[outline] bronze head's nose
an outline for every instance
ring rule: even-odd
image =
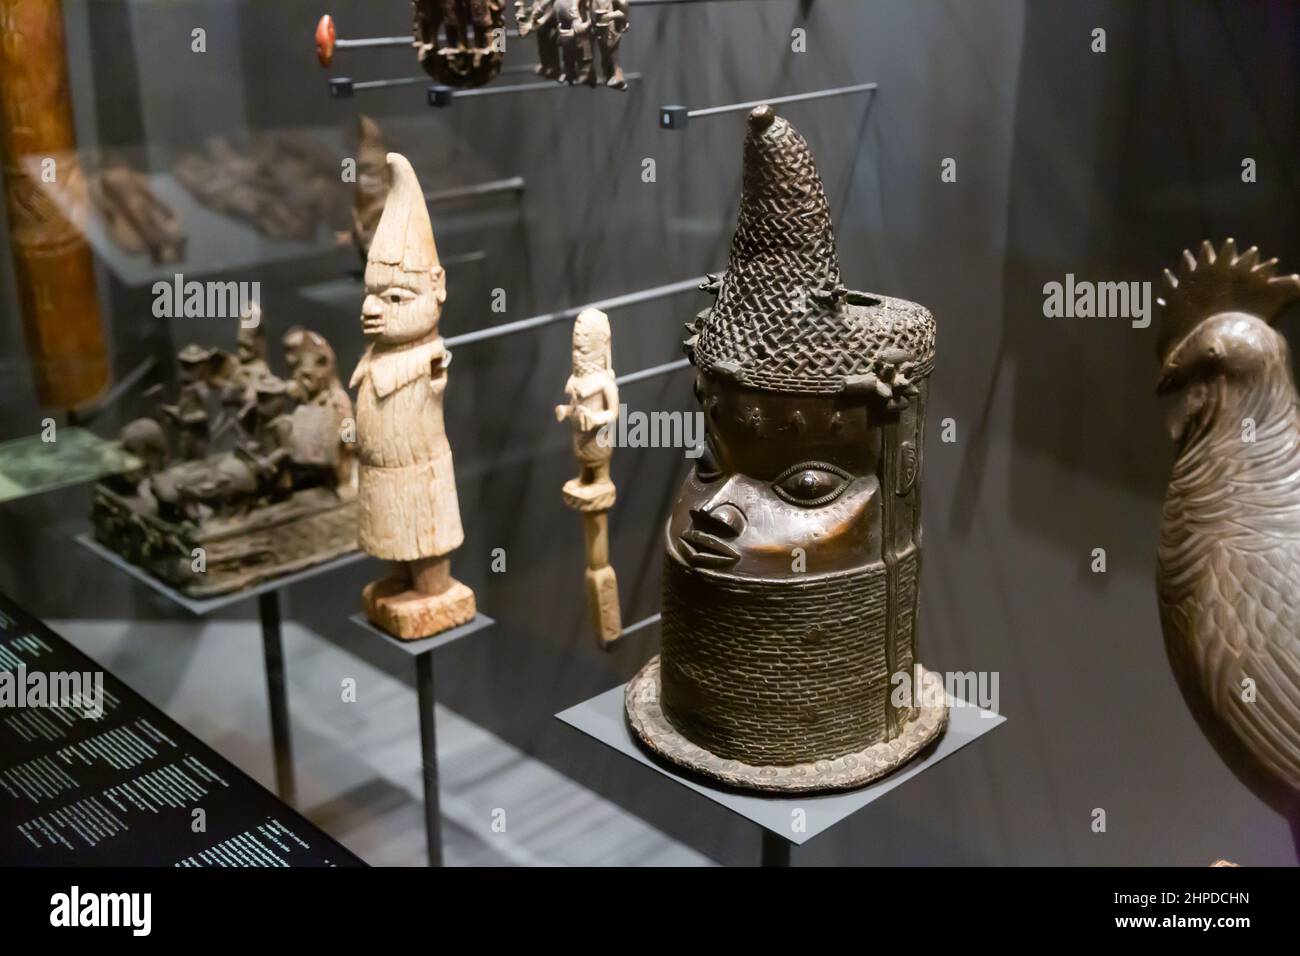
[[[689,510],[693,528],[723,538],[736,538],[743,532],[746,522],[744,514],[735,506],[729,503],[724,503],[716,506]]]

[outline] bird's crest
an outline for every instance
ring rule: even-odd
[[[1260,262],[1257,246],[1238,254],[1234,239],[1228,238],[1217,252],[1209,241],[1203,241],[1196,256],[1188,250],[1183,251],[1177,276],[1167,268],[1163,271],[1162,291],[1157,300],[1162,309],[1158,326],[1157,349],[1161,360],[1201,322],[1214,315],[1230,311],[1246,312],[1270,322],[1290,304],[1300,300],[1300,275],[1276,276],[1277,258]]]

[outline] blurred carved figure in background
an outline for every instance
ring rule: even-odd
[[[371,240],[377,227],[391,183],[391,175],[387,163],[387,149],[381,129],[374,119],[361,114],[358,118],[358,134],[356,179],[351,216],[351,237],[364,264],[367,259]]]
[[[1289,821],[1300,853],[1300,419],[1287,342],[1269,323],[1300,297],[1300,276],[1274,277],[1276,260],[1260,262],[1255,247],[1239,254],[1229,238],[1218,252],[1206,241],[1197,256],[1185,251],[1177,277],[1166,269],[1158,343],[1161,371],[1158,391],[1173,401],[1167,423],[1178,452],[1164,504],[1157,579],[1162,628],[1170,664],[1189,710],[1222,759],[1247,787]]]

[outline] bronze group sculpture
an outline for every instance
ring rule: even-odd
[[[447,290],[423,193],[408,160],[399,154],[387,155],[393,183],[371,244],[365,276],[366,295],[361,312],[362,329],[370,342],[350,382],[356,388],[361,502],[360,543],[365,552],[396,563],[393,575],[367,585],[363,596],[366,613],[374,624],[400,639],[424,638],[472,620],[476,613],[474,591],[451,577],[449,556],[463,541],[452,454],[444,426],[443,400],[451,357],[437,328]]]
[[[920,544],[920,472],[927,378],[933,366],[935,327],[930,312],[913,302],[850,291],[843,286],[825,193],[807,145],[791,126],[765,106],[752,111],[745,145],[743,194],[727,272],[707,284],[716,301],[694,319],[685,349],[696,370],[695,392],[705,419],[706,447],[686,480],[666,528],[662,615],[662,651],[628,684],[625,699],[629,721],[638,738],[658,755],[731,786],[786,792],[837,790],[860,786],[908,762],[942,734],[948,718],[936,677],[920,668],[916,650]]]
[[[1239,254],[1231,238],[1217,251],[1206,241],[1195,256],[1185,251],[1178,274],[1165,270],[1158,344],[1161,369],[1158,389],[1173,402],[1167,423],[1178,453],[1164,503],[1157,578],[1159,607],[1166,651],[1179,688],[1198,725],[1230,769],[1257,796],[1288,820],[1300,854],[1300,420],[1287,340],[1269,324],[1300,297],[1300,276],[1276,277],[1276,260],[1261,262],[1255,247]]]
[[[607,315],[596,309],[585,309],[576,317],[573,334],[573,369],[565,388],[567,403],[555,406],[557,420],[571,423],[574,455],[580,464],[580,474],[563,485],[564,504],[582,514],[587,562],[585,581],[588,608],[601,648],[609,648],[621,635],[621,616],[616,575],[609,561],[608,512],[615,503],[616,489],[609,472],[613,450],[610,429],[619,417],[619,394],[612,363],[611,332]]]
[[[597,71],[597,58],[606,87],[625,91],[627,83],[618,59],[618,50],[630,22],[628,0],[515,0],[515,10],[520,36],[536,35],[538,45],[538,74],[571,85],[597,86],[600,82]]]
[[[556,15],[556,0],[515,0],[515,16],[520,38],[535,36],[538,50],[538,62],[534,72],[548,79],[561,80],[563,73],[560,57],[558,25]]]
[[[175,403],[158,402],[154,416],[134,420],[122,430],[122,444],[139,462],[139,467],[105,478],[95,486],[92,518],[96,539],[190,597],[207,597],[232,592],[357,549],[354,459],[349,441],[351,404],[338,379],[334,352],[321,336],[311,333],[317,359],[312,366],[317,389],[332,396],[328,406],[271,372],[260,326],[241,326],[237,354],[190,344],[179,353],[180,385]],[[289,375],[296,372],[286,351]]]

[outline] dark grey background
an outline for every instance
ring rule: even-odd
[[[524,198],[433,211],[442,256],[483,249],[488,258],[452,272],[444,335],[700,274],[723,266],[738,199],[743,114],[701,120],[679,134],[655,128],[658,105],[704,106],[876,80],[880,93],[783,107],[816,153],[835,217],[844,277],[851,287],[917,299],[935,312],[940,330],[926,451],[922,658],[934,670],[997,670],[1006,725],[795,853],[795,863],[1104,864],[1294,863],[1287,829],[1224,770],[1184,709],[1165,662],[1151,585],[1159,506],[1172,455],[1154,394],[1154,334],[1119,319],[1044,319],[1041,288],[1051,279],[1154,280],[1187,244],[1231,235],[1300,270],[1297,107],[1300,7],[1287,3],[754,0],[636,9],[622,60],[646,78],[625,95],[579,90],[466,100],[443,112],[425,108],[419,85],[333,102],[310,42],[320,3],[66,1],[81,143],[142,145],[155,168],[207,135],[296,126],[346,132],[361,109],[376,115],[431,188],[518,174],[528,178]],[[447,405],[467,539],[454,564],[499,627],[442,655],[438,692],[448,705],[723,863],[756,862],[757,831],[556,723],[551,714],[627,678],[657,648],[658,628],[645,628],[611,655],[596,652],[581,608],[581,525],[558,499],[573,462],[551,411],[568,371],[568,324],[457,350]],[[45,617],[162,617],[175,613],[68,543],[89,508],[86,487],[0,506],[0,587]],[[659,531],[686,465],[678,451],[647,449],[616,454],[613,547],[628,622],[657,610]],[[271,333],[301,322],[328,334],[348,371],[361,347],[356,304],[330,309],[305,300],[298,290],[354,269],[354,257],[342,251],[229,279],[260,279]],[[103,281],[118,369],[192,339],[233,342],[233,331],[153,320],[147,291]],[[677,357],[682,324],[702,302],[693,293],[613,313],[615,367],[625,373]],[[37,432],[7,256],[0,266],[1,439]],[[369,569],[360,566],[292,594],[292,612],[318,630],[345,628]],[[402,34],[409,25],[403,1],[331,3],[341,36]],[[409,52],[342,52],[333,72],[364,79],[417,73]],[[686,372],[626,387],[631,408],[689,409]],[[208,53],[188,52],[193,27],[208,29]],[[508,315],[489,311],[492,289],[507,289]],[[1242,158],[1258,160],[1258,183],[1241,183]],[[488,571],[494,547],[508,550],[507,573]],[[1107,549],[1108,573],[1088,570],[1093,548]],[[531,43],[513,43],[508,63],[530,62]],[[792,28],[806,28],[808,53],[791,53]],[[938,420],[951,417],[959,440],[941,444]],[[1089,51],[1094,27],[1107,30],[1107,53]],[[941,182],[940,162],[956,158],[957,182]],[[643,158],[657,160],[657,182],[640,181]],[[1094,807],[1107,810],[1107,833],[1090,830]]]

